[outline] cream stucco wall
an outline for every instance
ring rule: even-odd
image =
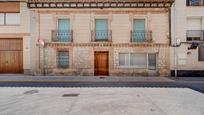
[[[115,43],[130,43],[131,33],[131,31],[133,27],[133,20],[139,18],[147,19],[146,20],[147,27],[146,30],[152,31],[153,43],[157,43],[168,44],[169,40],[169,21],[168,17],[169,15],[166,9],[154,9],[154,13],[151,13],[151,9],[149,12],[145,11],[136,10],[130,9],[123,9],[123,12],[119,9],[105,10],[103,12],[99,10],[94,10],[90,12],[89,11],[77,10],[63,9],[51,11],[52,10],[41,9],[43,10],[39,10],[39,19],[40,17],[39,26],[40,24],[39,30],[40,38],[48,42],[50,42],[52,37],[51,33],[52,31],[57,29],[57,19],[62,18],[69,19],[71,23],[71,28],[73,31],[73,37],[74,43],[90,43],[91,39],[91,31],[94,30],[95,24],[95,19],[101,18],[104,19],[108,19],[109,26],[109,30],[113,31],[112,32],[112,42]]]
[[[174,41],[175,36],[177,40],[181,42],[186,42],[186,31],[188,26],[187,23],[187,18],[196,18],[194,17],[202,18],[202,30],[204,30],[204,6],[186,6],[186,0],[176,0],[175,2],[175,6],[172,7],[172,43],[176,42]],[[177,60],[177,69],[180,70],[204,70],[204,61],[198,61],[198,49],[194,50],[188,50],[188,47],[190,47],[190,44],[182,44],[181,46],[176,48],[177,52],[176,54]],[[173,70],[175,66],[174,59],[174,49],[172,46],[170,55],[171,59],[171,69]],[[182,60],[186,60],[185,61],[183,64]],[[175,23],[174,21],[175,18]]]

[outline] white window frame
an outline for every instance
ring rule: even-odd
[[[19,26],[21,23],[21,14],[19,13],[0,13],[1,14],[5,15],[4,16],[3,22],[4,20],[3,24],[0,24],[0,25],[7,26],[7,25],[10,26],[10,25]],[[6,15],[9,14],[18,14],[19,15],[18,19],[19,17],[19,23],[13,24],[8,24],[7,21],[7,16]]]
[[[148,69],[148,53],[134,52],[127,52],[129,53],[125,52],[119,52],[118,55],[118,67],[121,68],[133,68],[144,69]],[[146,56],[146,63],[145,67],[133,66],[130,65],[130,58],[131,54],[145,54]],[[121,54],[128,54],[128,59],[129,57],[128,61],[129,59],[129,64],[128,65],[124,65],[124,66],[119,64],[119,59],[120,61],[119,56]]]
[[[3,23],[0,23],[0,25],[4,25],[5,23],[5,13],[0,13],[0,15],[4,16],[2,18]]]

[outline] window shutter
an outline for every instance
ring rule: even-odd
[[[58,19],[58,38],[60,42],[67,42],[71,40],[71,36],[70,33],[71,35],[70,31],[71,33],[70,28],[70,20],[68,19]]]
[[[146,35],[146,31],[144,30],[146,30],[145,25],[145,19],[135,19],[134,21],[133,28],[134,32],[133,30],[133,40],[136,42],[145,42]]]
[[[97,41],[98,40],[104,40],[108,39],[108,20],[106,19],[96,19],[95,22],[95,29],[96,33],[95,33]]]
[[[1,3],[0,4],[0,13],[20,13],[20,2],[3,2]]]

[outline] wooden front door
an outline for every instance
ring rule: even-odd
[[[23,71],[23,48],[22,39],[0,39],[0,73],[22,73]]]
[[[98,76],[103,75],[109,75],[109,62],[108,57],[109,59],[109,53],[107,52],[95,52],[95,59],[94,63],[95,61],[94,68],[94,75]]]

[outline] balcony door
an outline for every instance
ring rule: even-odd
[[[58,19],[58,41],[63,42],[67,42],[71,40],[71,36],[70,25],[70,20],[68,19]]]
[[[107,41],[108,39],[108,20],[106,19],[96,19],[95,22],[95,37],[96,41]]]
[[[134,19],[133,30],[133,41],[138,42],[145,42],[145,35],[146,31],[144,30],[146,30],[145,19]]]

